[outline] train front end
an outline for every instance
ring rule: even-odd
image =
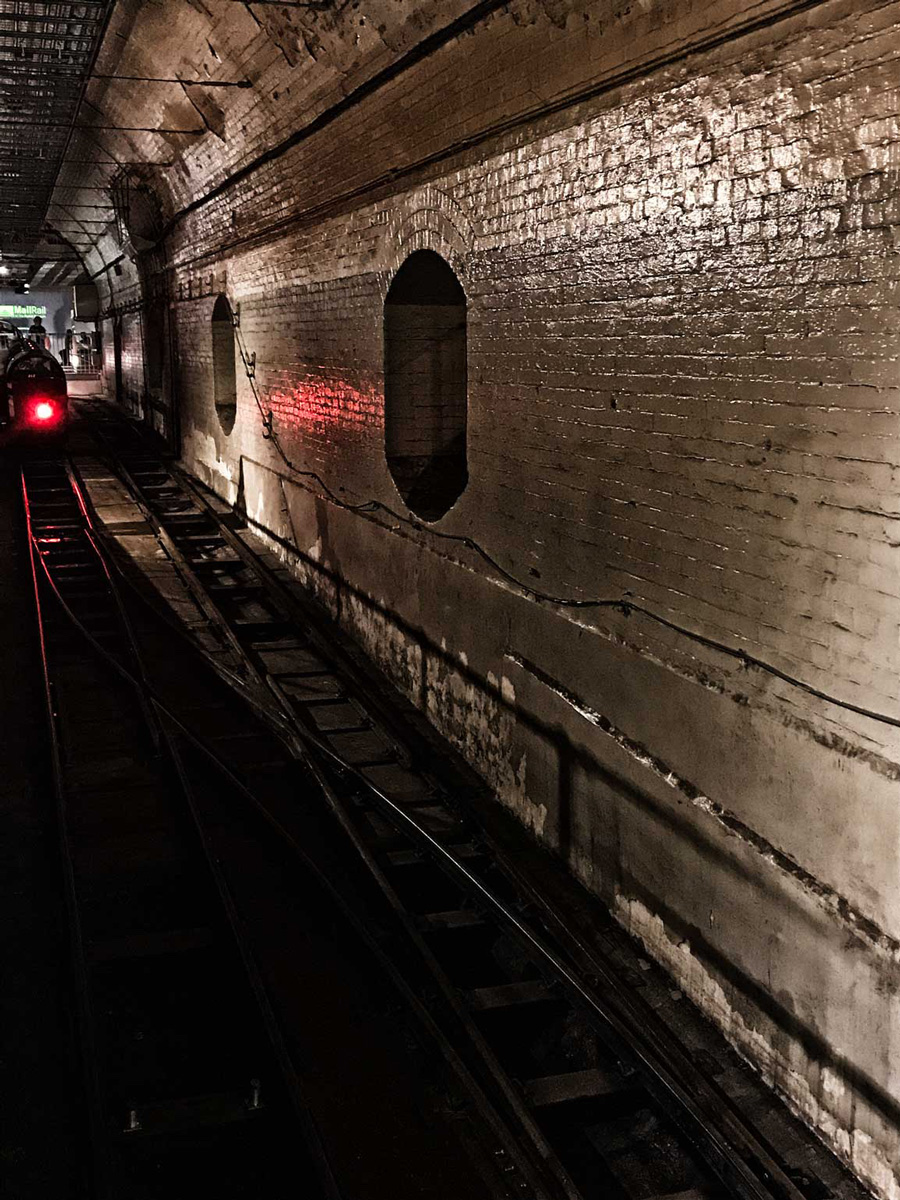
[[[0,371],[0,441],[33,444],[61,441],[65,437],[69,420],[69,406],[65,373],[57,360],[43,347],[25,339],[17,339],[9,345],[7,360]]]

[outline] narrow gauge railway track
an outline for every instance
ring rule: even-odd
[[[196,483],[161,456],[133,426],[98,406],[90,419],[114,470],[130,490],[207,617],[242,664],[247,690],[276,698],[276,723],[318,781],[334,813],[393,910],[428,977],[430,1001],[448,1039],[508,1127],[542,1167],[550,1195],[577,1200],[600,1196],[607,1200],[805,1200],[790,1171],[662,1029],[649,1009],[623,986],[611,967],[575,938],[434,776],[405,730],[307,608],[255,554]]]
[[[76,1020],[86,1103],[88,1153],[81,1189],[99,1200],[151,1200],[196,1197],[339,1197],[323,1156],[298,1083],[228,890],[196,817],[197,792],[209,787],[208,773],[185,760],[185,747],[145,686],[144,668],[129,622],[92,530],[78,486],[62,459],[26,459],[21,476],[31,553],[72,946]]]

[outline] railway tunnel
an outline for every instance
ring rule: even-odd
[[[900,795],[898,411],[900,0],[68,0],[2,0],[0,319],[43,323],[42,345],[65,365],[71,414],[66,438],[4,446],[0,503],[2,915],[7,980],[0,1024],[1,1161],[10,1197],[514,1197],[629,1200],[900,1200]]]

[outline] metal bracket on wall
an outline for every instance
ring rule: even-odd
[[[256,351],[249,353],[246,357],[245,368],[248,379],[255,379],[256,359]]]

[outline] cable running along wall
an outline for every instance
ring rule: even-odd
[[[831,705],[894,728],[900,728],[900,717],[865,707],[835,696],[738,647],[720,641],[679,624],[633,601],[629,593],[618,597],[588,598],[558,596],[535,588],[507,569],[477,541],[468,535],[440,531],[423,524],[413,516],[402,514],[379,500],[371,499],[354,503],[339,496],[317,472],[298,467],[284,450],[274,425],[274,415],[263,403],[239,329],[235,328],[235,341],[261,419],[264,439],[271,442],[278,456],[295,478],[310,480],[317,487],[301,484],[313,495],[323,495],[338,508],[372,518],[382,512],[392,521],[426,533],[438,539],[464,546],[478,556],[503,580],[531,598],[562,608],[583,610],[612,608],[626,616],[637,614],[698,644],[738,661],[745,668],[755,668]]]

